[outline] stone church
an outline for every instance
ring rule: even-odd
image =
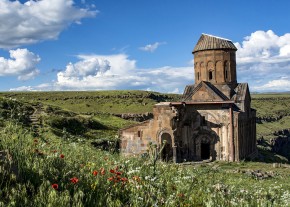
[[[194,60],[195,84],[186,86],[183,95],[182,100],[178,102],[163,102],[156,104],[153,108],[153,119],[120,130],[121,146],[121,153],[125,155],[129,155],[146,153],[150,142],[157,145],[160,148],[166,143],[162,151],[161,158],[166,161],[180,162],[189,161],[214,160],[237,161],[252,157],[257,153],[256,144],[256,111],[251,108],[251,100],[248,83],[237,83],[236,62],[236,54],[237,48],[230,40],[206,34],[202,34],[193,50]]]

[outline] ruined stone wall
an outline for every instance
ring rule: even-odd
[[[230,108],[222,108],[223,104],[193,105],[185,105],[171,106],[168,104],[156,104],[153,109],[154,118],[148,121],[121,131],[121,150],[124,155],[133,154],[139,154],[146,153],[150,142],[161,147],[163,140],[166,140],[169,148],[166,153],[171,153],[175,162],[193,161],[205,159],[203,153],[203,145],[209,145],[210,154],[209,159],[215,160],[232,161],[238,161],[244,158],[256,150],[256,144],[255,111],[252,110],[250,116],[245,112],[231,112]]]
[[[213,159],[218,160],[223,160],[227,161],[231,158],[229,158],[230,154],[230,143],[231,129],[230,114],[228,109],[210,109],[204,110],[198,110],[199,113],[206,118],[207,122],[207,126],[205,127],[204,128],[211,132],[212,136],[216,135],[216,139],[214,142],[214,151],[215,153]]]
[[[120,131],[121,141],[121,151],[124,155],[135,154],[139,154],[146,153],[150,142],[159,146],[160,146],[161,142],[161,137],[163,133],[168,133],[171,137],[171,146],[174,146],[172,124],[172,120],[176,115],[174,109],[167,104],[161,105],[154,105],[153,112],[154,118],[140,124],[127,128]]]
[[[237,123],[235,126],[235,139],[236,147],[235,145],[236,150],[235,151],[236,161],[239,161],[247,158],[253,154],[257,151],[256,144],[256,115],[256,111],[254,110],[248,110],[251,112],[246,112],[236,113],[235,116],[235,122]]]
[[[175,137],[177,149],[177,156],[180,162],[185,160],[189,161],[200,160],[203,158],[201,156],[202,152],[201,146],[202,142],[210,144],[210,159],[215,160],[223,160],[227,161],[230,160],[230,144],[229,142],[231,134],[230,116],[229,109],[222,109],[220,105],[188,105],[183,108],[179,107],[178,109],[181,119],[179,120],[177,129],[175,132]]]

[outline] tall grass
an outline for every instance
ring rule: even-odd
[[[4,159],[1,165],[0,178],[0,206],[137,206],[272,206],[290,206],[290,182],[288,169],[278,169],[273,178],[260,180],[245,173],[240,173],[239,170],[250,168],[264,168],[268,171],[272,169],[269,165],[253,163],[213,163],[209,165],[187,166],[168,163],[156,162],[156,156],[133,157],[127,158],[114,153],[97,150],[82,142],[71,142],[54,136],[48,133],[43,133],[38,137],[34,137],[29,130],[10,122],[0,130],[0,150],[4,150],[12,159]]]

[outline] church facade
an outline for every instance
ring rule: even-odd
[[[156,144],[160,149],[165,142],[161,157],[163,160],[176,162],[210,160],[238,161],[255,156],[257,151],[256,146],[256,111],[251,108],[251,100],[248,83],[237,83],[236,62],[236,54],[237,48],[230,40],[206,34],[202,34],[193,50],[194,60],[195,84],[185,86],[184,94],[181,101],[177,102],[163,102],[156,104],[153,108],[153,119],[148,120],[133,126],[120,130],[121,145],[121,153],[125,155],[129,155],[146,153],[149,143]]]

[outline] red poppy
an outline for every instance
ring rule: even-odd
[[[58,184],[52,184],[52,188],[56,190],[58,189]]]
[[[105,173],[105,169],[104,168],[100,168],[100,171],[103,176]]]
[[[121,172],[116,172],[117,175],[121,175],[123,173]]]
[[[110,173],[114,173],[116,172],[112,169],[111,168]]]
[[[108,179],[109,181],[113,181],[115,179],[113,177],[109,177]]]
[[[66,157],[62,154],[60,154],[60,158],[64,159],[62,158]]]
[[[94,170],[92,174],[95,176],[98,174],[98,171],[95,170],[95,172]]]
[[[122,178],[121,179],[122,182],[127,182],[128,180],[128,179],[124,177]]]
[[[177,194],[178,197],[183,198],[185,195],[182,193]]]
[[[71,182],[75,184],[80,180],[76,177],[74,177],[70,179]]]

